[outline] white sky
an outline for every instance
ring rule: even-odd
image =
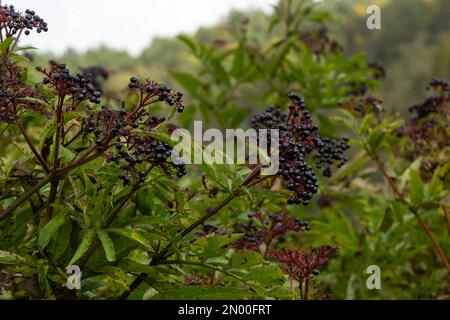
[[[123,1],[109,0],[2,0],[2,4],[12,4],[21,11],[30,8],[47,21],[49,26],[49,32],[38,34],[34,32],[23,40],[22,45],[32,45],[45,51],[50,50],[59,54],[70,47],[81,51],[104,44],[114,48],[126,49],[133,54],[139,53],[149,42],[154,36],[173,36],[183,32],[192,33],[200,26],[211,25],[219,21],[233,8],[239,9],[260,8],[266,11],[271,11],[271,4],[275,4],[277,0],[129,0]]]

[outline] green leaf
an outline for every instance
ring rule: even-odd
[[[424,197],[424,190],[422,182],[420,177],[417,171],[415,170],[410,170],[409,176],[410,180],[410,199],[412,203],[414,206],[418,206],[421,204]]]
[[[242,236],[242,234],[234,234],[229,236],[218,236],[203,238],[200,239],[195,243],[201,247],[202,247],[201,251],[199,255],[203,258],[207,258],[216,257],[224,253],[222,247],[228,244],[233,242]]]
[[[65,162],[69,162],[76,158],[76,154],[70,150],[66,148],[61,145],[59,145],[58,155],[58,159],[62,159],[64,163]],[[50,151],[51,159],[53,159],[54,150],[54,146],[53,143],[50,147]]]
[[[392,225],[394,221],[393,217],[394,213],[391,207],[389,206],[385,211],[385,213],[382,221],[378,229],[378,230],[382,232],[386,232],[389,230]]]
[[[135,230],[118,228],[111,228],[106,230],[106,231],[114,233],[127,238],[136,242],[142,245],[147,249],[150,250],[152,249],[146,238]]]
[[[420,167],[422,163],[423,158],[422,157],[418,157],[403,173],[401,177],[400,178],[399,187],[402,191],[404,189],[407,182],[410,176],[410,171],[413,170],[419,170]]]
[[[83,175],[85,187],[86,193],[88,195],[94,195],[95,191],[95,189],[94,185],[91,181],[88,175],[84,169],[83,171]]]
[[[72,223],[70,220],[66,219],[65,223],[59,228],[56,236],[52,238],[52,240],[48,249],[51,247],[52,249],[52,254],[55,259],[57,259],[66,253],[67,250],[69,249],[72,231]]]
[[[282,64],[282,63],[286,56],[289,52],[291,48],[292,44],[291,42],[288,42],[281,50],[279,53],[273,60],[269,65],[268,68],[269,68],[268,73],[272,76],[276,75],[275,74]]]
[[[231,73],[235,78],[239,77],[243,75],[245,52],[244,44],[240,43],[236,50],[234,50],[234,57],[233,64],[231,69]]]
[[[188,73],[176,72],[170,72],[170,74],[174,77],[177,82],[194,96],[198,95],[199,88],[203,85],[202,82],[192,75]]]
[[[1,238],[1,245],[4,247],[10,247],[8,248],[19,246],[22,242],[27,231],[29,221],[35,216],[31,207],[26,207],[22,211],[18,211],[15,215],[8,218],[9,222],[3,224],[2,228],[5,228],[0,232]]]
[[[22,257],[14,253],[2,250],[0,250],[0,264],[19,265],[23,264],[25,261],[26,260]]]
[[[250,268],[248,274],[244,277],[248,281],[253,281],[265,284],[269,284],[273,286],[282,284],[284,282],[285,276],[277,266],[273,264],[268,265],[257,265]]]
[[[116,256],[115,252],[114,245],[108,234],[103,230],[98,230],[97,233],[104,249],[106,257],[109,262],[113,262],[116,261]]]
[[[243,299],[252,295],[252,292],[247,290],[248,291],[237,290],[230,286],[182,286],[182,287],[161,292],[154,298],[166,300],[167,299],[181,300],[196,299],[223,299],[227,300],[236,299]]]
[[[48,281],[48,273],[49,267],[48,265],[43,263],[39,263],[38,268],[38,279],[39,287],[44,290],[44,294],[46,298],[50,298],[51,296],[51,289],[50,285]]]
[[[92,200],[93,201],[95,205],[90,214],[91,218],[91,222],[94,227],[99,229],[101,225],[103,221],[103,217],[102,213],[107,209],[107,203],[105,203],[106,195],[108,191],[106,188],[102,188],[97,194],[96,193]]]
[[[375,115],[372,113],[370,113],[366,115],[362,121],[361,126],[360,124],[359,131],[362,136],[363,135],[367,132],[370,127],[374,122],[375,120]]]
[[[12,43],[14,39],[13,37],[8,37],[8,38],[1,42],[0,45],[0,52],[3,54],[7,53],[8,49],[9,51],[10,46]]]
[[[38,244],[41,249],[44,249],[48,244],[55,233],[62,225],[65,221],[65,212],[61,211],[54,216],[40,231],[39,234]]]
[[[230,264],[231,268],[236,269],[247,269],[255,265],[263,264],[264,260],[263,261],[263,257],[260,253],[253,251],[243,249],[245,250],[238,250],[231,255],[230,260]]]
[[[27,97],[25,98],[18,98],[18,100],[26,101],[31,102],[33,102],[41,105],[49,109],[51,109],[51,105],[46,102],[42,100],[37,98]]]
[[[375,150],[379,149],[383,142],[385,137],[385,133],[383,132],[378,128],[376,128],[369,133],[368,142],[369,145],[372,151],[377,151]]]
[[[218,83],[228,86],[230,85],[230,78],[228,74],[222,65],[219,61],[214,59],[210,61],[210,63],[212,70],[213,75]]]
[[[73,264],[81,258],[85,252],[89,249],[95,238],[96,234],[95,230],[89,229],[84,236],[83,239],[74,255],[68,264],[68,265],[72,265]]]
[[[151,191],[149,188],[145,188],[139,190],[136,195],[136,203],[137,207],[141,213],[147,215],[151,213],[153,202],[153,198],[151,195]]]
[[[192,39],[185,35],[178,35],[180,36],[176,37],[189,47],[194,54],[198,53],[197,52],[197,48],[195,43]]]
[[[155,273],[157,267],[153,266],[149,266],[148,264],[142,264],[129,259],[124,259],[119,262],[118,266],[123,270],[126,272],[139,273],[145,273],[150,274]]]
[[[39,140],[38,151],[42,151],[42,149],[47,138],[53,136],[53,135],[55,132],[56,128],[56,124],[55,119],[49,119],[51,120],[47,121],[40,135]]]

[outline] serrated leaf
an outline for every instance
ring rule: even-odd
[[[243,43],[240,43],[238,47],[234,50],[234,57],[233,64],[231,69],[231,73],[235,78],[239,77],[243,75],[245,53],[245,49]]]
[[[268,66],[268,73],[273,77],[282,64],[282,63],[286,56],[289,52],[293,43],[289,42],[285,44],[285,45],[278,54],[272,61]]]
[[[362,121],[361,126],[360,124],[359,130],[361,135],[364,135],[370,127],[374,122],[375,120],[375,115],[372,113],[370,113],[366,115]]]
[[[89,249],[95,238],[96,234],[95,230],[89,229],[84,236],[77,250],[72,258],[68,264],[68,265],[72,265],[73,264],[81,258],[85,252]]]
[[[69,162],[75,159],[76,155],[74,152],[69,149],[64,147],[65,146],[60,145],[59,147],[58,154],[58,159],[62,159],[64,163],[65,162]],[[50,158],[53,159],[54,150],[54,146],[53,143],[50,147]]]
[[[39,139],[38,151],[42,151],[42,149],[47,138],[52,137],[55,132],[56,128],[56,124],[55,119],[50,119],[50,120],[46,122],[44,128],[41,133]]]
[[[116,261],[116,256],[115,252],[114,245],[108,234],[103,230],[97,230],[97,233],[104,249],[106,257],[109,262],[113,262]]]
[[[424,197],[424,189],[423,184],[419,175],[417,171],[415,170],[410,170],[409,179],[410,177],[410,199],[413,204],[413,205],[417,206],[421,204]]]
[[[136,194],[136,203],[137,207],[141,213],[147,215],[151,213],[153,202],[153,198],[149,189],[147,188],[143,188],[145,189],[140,189]]]
[[[224,236],[218,236],[203,238],[199,239],[196,244],[203,248],[199,251],[201,251],[199,255],[200,256],[205,259],[219,256],[224,253],[222,247],[228,244],[233,242],[242,237],[242,234],[234,234],[229,236],[228,235]]]
[[[385,213],[382,221],[378,229],[378,230],[382,232],[386,232],[389,230],[392,225],[394,221],[393,217],[394,213],[391,207],[389,206],[385,211]]]
[[[369,136],[367,141],[372,151],[377,151],[375,150],[379,149],[383,142],[385,137],[385,133],[381,131],[379,130],[381,129],[373,129],[369,134]]]
[[[5,40],[0,43],[0,51],[3,55],[4,54],[9,50],[10,46],[12,43],[14,39],[13,37],[9,37],[5,39]]]
[[[409,179],[411,170],[417,170],[420,168],[422,161],[422,157],[419,157],[405,170],[400,178],[399,185],[400,190],[402,190],[404,189],[406,184]]]
[[[63,211],[58,213],[40,230],[39,235],[38,244],[41,249],[43,249],[47,246],[55,232],[62,226],[65,221],[65,212]]]
[[[105,230],[108,232],[111,232],[119,235],[123,237],[125,237],[138,243],[145,247],[146,249],[150,250],[152,249],[146,238],[141,234],[134,230],[129,229],[115,228],[110,228]]]
[[[58,229],[57,236],[53,238],[52,242],[48,248],[52,248],[52,255],[53,255],[55,259],[57,259],[63,255],[69,247],[71,238],[72,229],[72,225],[71,221],[66,219],[65,223]],[[54,241],[54,246],[53,244]]]
[[[108,190],[104,189],[101,189],[92,199],[95,205],[90,214],[91,218],[91,222],[92,224],[95,228],[99,228],[102,224],[103,220],[103,216],[102,214],[106,208],[106,204],[105,201]]]

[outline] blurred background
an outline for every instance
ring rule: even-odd
[[[176,87],[169,71],[193,71],[196,67],[196,61],[190,57],[188,48],[176,38],[177,34],[186,33],[194,37],[197,41],[210,45],[226,39],[229,28],[240,23],[243,16],[248,16],[252,24],[251,31],[264,42],[265,33],[261,31],[270,21],[275,0],[197,0],[191,1],[175,0],[155,1],[129,0],[125,2],[100,0],[92,1],[83,0],[75,1],[40,0],[32,3],[32,7],[48,21],[50,30],[45,36],[32,34],[23,45],[36,45],[40,50],[33,57],[33,65],[45,65],[49,59],[65,61],[73,68],[96,66],[100,65],[108,70],[110,75],[107,85],[115,90],[124,85],[124,79],[133,74],[167,82]],[[378,89],[377,95],[384,101],[385,107],[401,111],[423,97],[426,83],[433,77],[450,79],[450,0],[373,0],[369,1],[345,0],[315,1],[334,13],[335,19],[328,26],[331,36],[341,44],[347,57],[360,52],[370,61],[380,62],[388,71],[385,80]],[[381,30],[367,30],[366,25],[368,4],[378,4],[381,8]],[[9,1],[19,9],[25,10],[31,3],[27,0]]]

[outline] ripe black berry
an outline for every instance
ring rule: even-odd
[[[318,127],[313,121],[309,111],[305,109],[304,98],[295,92],[291,92],[288,96],[291,101],[287,114],[283,113],[279,106],[268,107],[265,112],[257,115],[252,119],[252,126],[256,129],[279,129],[279,142],[280,146],[278,175],[282,177],[287,183],[287,189],[295,192],[287,199],[288,204],[299,204],[308,205],[312,197],[318,190],[318,184],[316,175],[312,168],[307,162],[307,158],[315,158],[318,169],[325,166],[323,170],[324,176],[331,176],[331,166],[338,160],[340,166],[345,160],[342,156],[343,152],[348,149],[347,139],[336,140],[336,139],[323,138],[318,135]]]

